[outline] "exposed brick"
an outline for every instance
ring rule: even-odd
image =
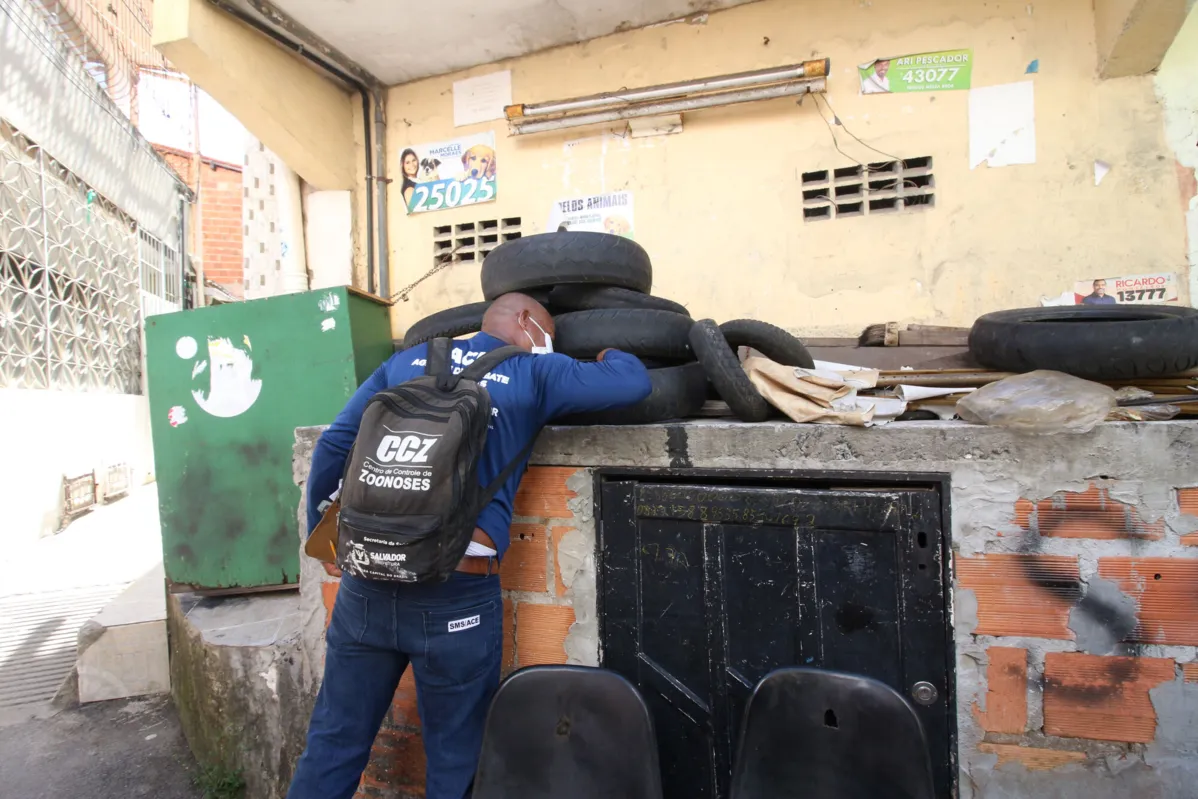
[[[567,505],[567,500],[575,498],[578,494],[566,487],[566,482],[577,470],[571,467],[530,467],[523,478],[514,501],[514,515],[538,518],[572,518],[572,514]]]
[[[974,714],[983,729],[989,732],[1019,734],[1025,732],[1027,724],[1027,652],[1024,648],[990,647],[986,650],[988,658],[986,707],[984,711],[975,703],[973,709]]]
[[[1198,683],[1198,661],[1183,664],[1183,678],[1185,683]]]
[[[405,672],[399,683],[390,708],[387,715],[387,720],[391,725],[407,729],[419,729],[420,723],[414,670],[410,666]]]
[[[500,570],[501,584],[503,589],[544,593],[548,591],[547,572],[548,535],[544,525],[515,523],[510,526],[511,545],[503,557]]]
[[[366,796],[390,797],[413,794],[412,789],[420,790],[414,795],[423,795],[423,788],[425,772],[425,757],[421,735],[417,732],[388,727],[385,723],[375,740],[370,760],[363,774],[362,785]],[[370,794],[370,788],[380,793]],[[406,793],[395,793],[405,789]]]
[[[1174,660],[1161,658],[1112,657],[1072,653],[1047,653],[1045,663],[1043,701],[1044,709],[1044,732],[1050,735],[1122,742],[1149,743],[1155,738],[1156,716],[1149,694],[1151,689],[1174,678]]]
[[[199,170],[200,183],[201,223],[203,242],[203,259],[206,277],[226,287],[234,296],[243,296],[243,237],[241,172],[235,168],[205,161]]]
[[[568,660],[563,646],[570,627],[576,619],[573,607],[520,602],[516,611],[516,652],[517,662],[520,667],[545,664],[563,664]]]
[[[340,582],[326,582],[321,583],[322,598],[326,611],[326,629],[331,621],[331,617]]]
[[[991,554],[973,558],[958,558],[956,565],[959,586],[975,591],[978,605],[978,619],[977,634],[999,636],[1025,636],[1071,640],[1074,636],[1068,625],[1068,616],[1073,604],[1081,597],[1079,568],[1076,557],[1043,555]]]
[[[1092,484],[1083,492],[1059,492],[1037,503],[1033,512],[1029,512],[1027,500],[1020,500],[1016,505],[1016,523],[1026,530],[1033,530],[1045,537],[1102,539],[1131,539],[1158,540],[1164,537],[1164,520],[1149,522],[1141,519],[1135,507],[1111,498],[1107,488]]]
[[[501,671],[504,676],[515,670],[515,654],[516,650],[515,629],[515,605],[511,599],[505,598],[503,602],[503,658]]]
[[[1179,509],[1182,514],[1198,517],[1198,487],[1177,488],[1177,496]]]
[[[564,596],[568,590],[563,580],[561,572],[561,560],[559,552],[560,543],[563,537],[568,533],[576,529],[568,526],[556,526],[551,529],[552,548],[554,564],[554,587],[555,595],[559,597]]]
[[[1179,509],[1181,514],[1198,517],[1198,487],[1177,488],[1177,496]],[[1181,536],[1181,543],[1186,546],[1198,546],[1198,532],[1192,532]]]
[[[1020,764],[1029,771],[1051,770],[1073,763],[1080,763],[1086,761],[1086,754],[1082,752],[1036,748],[1010,744],[1002,744],[982,742],[977,745],[980,752],[998,755],[998,766],[1013,763]]]
[[[1117,558],[1100,558],[1098,568],[1099,576],[1116,582],[1122,590],[1136,600],[1138,607],[1138,624],[1126,640],[1143,643],[1183,645],[1198,645],[1198,559],[1176,558]]]
[[[1015,523],[1021,528],[1028,531],[1031,527],[1033,515],[1036,509],[1036,505],[1029,500],[1021,498],[1015,503]]]

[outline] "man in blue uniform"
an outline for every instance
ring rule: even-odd
[[[463,799],[469,792],[477,763],[486,711],[499,681],[502,650],[502,605],[497,565],[508,547],[513,498],[526,467],[526,460],[480,513],[467,555],[446,583],[404,584],[343,576],[328,630],[325,676],[310,723],[306,749],[298,763],[287,799],[349,799],[355,792],[376,735],[406,667],[413,666],[427,762],[426,799]],[[489,307],[479,335],[454,343],[450,361],[459,371],[484,353],[512,343],[537,357],[514,356],[495,367],[483,380],[492,401],[492,420],[478,469],[479,483],[487,486],[555,416],[633,405],[651,391],[647,370],[636,357],[612,349],[600,354],[598,362],[586,363],[552,352],[553,319],[541,305],[523,294],[507,294]],[[309,534],[338,485],[367,402],[377,392],[424,374],[427,344],[395,354],[364,383],[316,444],[309,478],[307,506]]]

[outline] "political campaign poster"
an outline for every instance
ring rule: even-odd
[[[600,232],[634,238],[633,195],[628,190],[559,200],[554,203],[546,230],[551,231],[566,230]]]
[[[952,90],[966,90],[970,88],[972,67],[972,50],[965,49],[933,52],[902,56],[878,58],[858,66],[861,94],[905,93]]]
[[[1153,304],[1179,303],[1178,281],[1176,275],[1171,273],[1159,273],[1116,277],[1097,278],[1077,282],[1074,287],[1075,304],[1082,305]]]
[[[471,205],[495,200],[497,193],[497,167],[494,132],[486,132],[437,143],[416,145],[403,149],[398,160],[402,182],[401,190],[407,213],[413,214]]]

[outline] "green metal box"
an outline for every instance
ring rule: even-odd
[[[299,573],[297,519],[300,492],[292,477],[292,456],[295,427],[330,423],[359,386],[393,351],[387,306],[341,287],[153,316],[146,321],[146,364],[166,575],[173,588],[231,592],[297,584]]]

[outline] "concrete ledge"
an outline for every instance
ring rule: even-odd
[[[242,774],[246,783],[246,799],[280,799],[286,795],[295,764],[302,751],[316,690],[311,671],[300,647],[299,596],[291,591],[285,593],[217,599],[174,594],[168,598],[168,624],[170,633],[172,692],[189,745],[201,765],[218,766]]]
[[[85,703],[169,692],[170,686],[163,565],[159,563],[82,626],[78,635],[76,667],[79,703]]]

